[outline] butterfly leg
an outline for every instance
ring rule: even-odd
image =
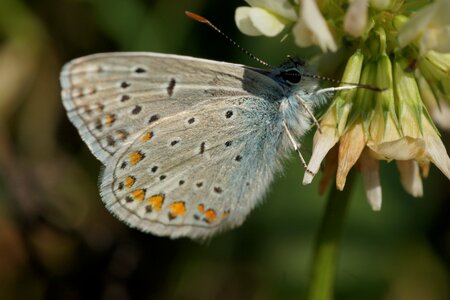
[[[319,133],[322,133],[321,128],[319,123],[312,112],[306,104],[304,100],[298,95],[296,95],[296,97],[299,101],[300,104],[307,113],[308,113],[315,124],[317,126]]]
[[[288,127],[286,123],[287,122],[283,122],[284,129],[294,149],[298,154],[305,170],[308,173],[314,176],[315,174],[307,168],[307,164],[300,151],[300,144],[295,140]]]

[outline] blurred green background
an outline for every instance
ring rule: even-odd
[[[294,46],[290,37],[281,44],[279,39],[253,38],[240,34],[234,24],[234,9],[247,3],[243,1],[137,0],[42,0],[38,1],[0,0],[0,299],[302,299],[307,285],[314,241],[326,199],[318,195],[318,181],[307,187],[301,185],[303,170],[295,156],[285,162],[285,172],[277,177],[263,204],[253,211],[243,226],[201,243],[185,239],[171,240],[142,233],[127,227],[107,212],[100,199],[97,186],[100,164],[89,151],[68,119],[61,104],[58,76],[62,65],[70,59],[91,53],[113,51],[150,51],[180,54],[259,66],[206,26],[185,17],[184,10],[191,10],[207,17],[252,53],[275,65],[283,61],[287,54],[309,56],[313,51],[302,52]],[[395,164],[382,163],[383,207],[381,212],[372,212],[365,199],[361,178],[357,179],[342,239],[336,286],[336,299],[434,300],[450,299],[450,183],[434,166],[424,184],[425,197],[417,199],[408,196],[401,187]],[[450,135],[443,132],[443,138],[449,150]],[[311,149],[309,136],[304,147]]]

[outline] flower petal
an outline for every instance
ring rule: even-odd
[[[239,30],[245,34],[252,36],[264,35],[270,37],[275,36],[281,32],[284,29],[285,25],[281,20],[274,15],[265,10],[261,8],[255,7],[238,7],[235,12],[235,21]]]
[[[431,160],[441,171],[441,172],[445,174],[448,179],[450,179],[450,159],[447,153],[444,145],[441,139],[436,135],[428,135],[424,137],[426,145],[426,151]]]
[[[398,36],[398,40],[400,47],[404,47],[411,42],[420,34],[426,29],[434,14],[435,14],[436,6],[432,4],[425,7],[412,16],[400,30]]]
[[[422,34],[419,45],[423,54],[430,49],[434,49],[441,52],[450,52],[450,20],[448,16],[450,15],[450,4],[448,0],[437,0],[422,9],[412,16],[410,19],[401,29],[398,36],[398,40],[401,47],[403,47],[412,42]]]
[[[341,137],[339,151],[339,159],[337,172],[336,179],[336,185],[339,190],[343,190],[345,185],[346,177],[351,168],[352,168],[359,158],[365,146],[364,132],[363,127],[361,123],[356,123],[354,126],[350,127],[348,131]]]
[[[250,11],[253,9],[250,7],[246,7],[242,6],[244,7],[238,7],[235,12],[235,22],[239,30],[243,33],[250,36],[257,36],[262,35],[261,31],[253,25],[253,23],[250,18]]]
[[[368,16],[368,0],[354,0],[350,5],[345,15],[344,22],[344,30],[349,34],[354,37],[358,37],[362,35],[366,28]]]
[[[325,20],[320,11],[315,0],[302,0],[301,11],[300,15],[301,19],[312,34],[313,38],[312,40],[321,48],[323,52],[327,52],[329,50],[334,51],[338,49]],[[302,33],[296,31],[294,26],[293,31],[296,41],[299,40],[298,33]]]
[[[290,21],[297,21],[297,14],[295,9],[293,5],[287,0],[246,0],[247,3],[253,7],[257,7],[262,8],[270,12],[283,17]]]
[[[403,188],[410,194],[415,197],[419,197],[423,196],[423,190],[422,179],[420,175],[419,165],[417,161],[411,160],[396,160],[397,166],[400,172],[400,177]]]
[[[336,123],[336,112],[337,111],[333,110],[325,114],[321,122],[321,126],[322,132],[316,131],[313,142],[313,153],[308,165],[308,170],[312,171],[315,175],[317,173],[320,167],[322,161],[332,147],[338,142],[339,138],[337,134]],[[308,172],[305,172],[303,182],[304,185],[311,183],[314,176]]]
[[[424,103],[432,118],[439,127],[446,130],[450,130],[450,105],[445,99],[441,99],[440,94],[435,96],[429,84],[426,79],[422,76],[415,74],[418,78],[417,80],[421,96]],[[439,97],[438,99],[435,98]]]
[[[425,50],[432,49],[444,53],[450,52],[450,26],[438,26],[429,28],[424,32],[422,37],[420,41],[420,45],[421,49]]]
[[[423,49],[432,49],[444,53],[450,52],[450,18],[449,20],[450,12],[450,1],[446,0],[436,0],[433,4],[436,8],[432,20],[424,34],[421,42]]]
[[[311,31],[307,26],[301,18],[294,26],[292,30],[295,42],[299,47],[308,47],[314,44],[314,40],[313,35]]]
[[[367,198],[372,210],[377,211],[381,210],[382,200],[382,191],[379,176],[379,163],[371,154],[371,149],[365,148],[360,157],[359,161],[359,165],[362,175]]]
[[[446,130],[450,130],[450,105],[445,101],[441,101],[439,107],[435,107],[435,109],[429,109],[432,117],[436,124],[441,127],[441,128]]]
[[[308,165],[308,170],[312,171],[315,175],[318,171],[321,163],[324,158],[330,149],[336,144],[338,140],[338,136],[334,133],[331,135],[329,131],[323,130],[322,134],[317,131],[314,137],[313,153]],[[310,172],[305,172],[303,182],[304,185],[311,183],[314,176],[309,173]]]
[[[407,160],[420,158],[424,158],[423,153],[424,155],[425,143],[422,138],[415,138],[408,136],[395,140],[376,144],[369,143],[368,145],[371,150],[374,151],[379,159],[383,159],[390,160],[394,159],[399,160]]]
[[[370,4],[371,8],[373,8],[379,10],[386,10],[392,6],[395,1],[391,0],[370,0]]]

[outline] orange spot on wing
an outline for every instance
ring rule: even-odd
[[[143,153],[139,151],[135,151],[130,154],[129,159],[131,165],[135,165],[139,162],[145,157]]]
[[[160,194],[156,195],[154,195],[147,199],[149,200],[147,200],[151,205],[153,210],[157,211],[161,211],[160,210],[164,201],[164,195]]]
[[[124,182],[126,188],[131,188],[134,184],[136,180],[136,178],[132,176],[127,176]]]
[[[132,197],[136,200],[142,201],[143,199],[144,201],[145,194],[145,190],[143,189],[140,189],[136,190],[132,192],[131,193]]]
[[[143,141],[141,142],[146,142],[150,140],[153,136],[153,132],[152,131],[148,131],[150,132],[147,132],[143,135],[141,139]]]
[[[205,216],[204,214],[206,220],[207,220],[208,223],[214,222],[217,218],[217,213],[212,209],[208,209],[207,211],[206,209]]]
[[[186,212],[185,202],[181,201],[177,201],[170,204],[170,213],[172,217],[176,217],[182,215],[184,215]]]
[[[111,125],[115,122],[116,118],[117,117],[113,114],[109,114],[105,116],[105,124],[110,126]]]
[[[225,211],[221,214],[221,218],[223,219],[228,217],[230,213],[230,212],[231,211],[227,210]]]
[[[198,208],[199,213],[202,214],[204,213],[204,204],[199,204],[197,208]]]

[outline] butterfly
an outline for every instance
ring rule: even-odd
[[[241,225],[249,213],[261,199],[268,188],[276,171],[280,169],[282,159],[292,151],[300,149],[297,139],[303,137],[311,126],[313,110],[329,98],[319,87],[317,77],[304,75],[311,74],[303,60],[291,58],[277,68],[266,70],[242,65],[183,56],[144,52],[116,52],[90,55],[73,60],[63,67],[60,77],[63,104],[70,119],[93,154],[104,166],[100,181],[101,198],[110,212],[130,226],[159,236],[201,238]]]

